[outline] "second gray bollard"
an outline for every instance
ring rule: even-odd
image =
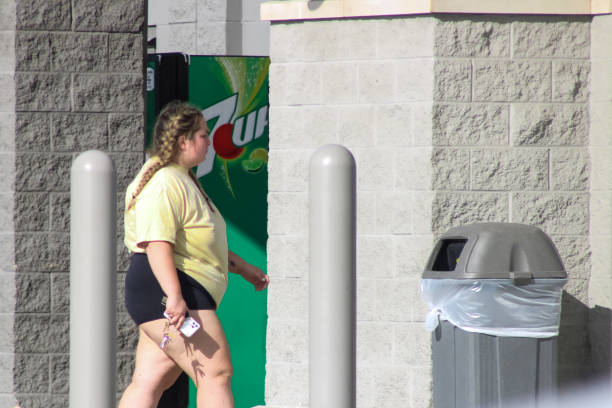
[[[354,158],[348,150],[338,145],[324,145],[313,154],[310,161],[309,212],[310,249],[309,286],[310,345],[309,356],[309,395],[311,408],[354,408],[356,404],[356,275],[356,174]]]
[[[69,407],[74,408],[110,408],[116,406],[116,250],[116,178],[114,164],[107,154],[99,151],[88,151],[80,154],[74,161],[71,170],[70,241],[70,376]]]

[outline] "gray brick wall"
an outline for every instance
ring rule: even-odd
[[[156,47],[155,52],[161,53],[170,52],[183,52],[188,54],[209,55],[228,55],[265,56],[269,55],[269,22],[260,20],[259,6],[265,0],[235,0],[228,2],[224,0],[193,0],[172,2],[165,0],[149,0],[148,23],[156,40]]]
[[[535,224],[551,235],[561,254],[570,278],[564,294],[559,351],[559,380],[562,387],[598,374],[610,374],[611,240],[612,199],[611,164],[612,61],[610,16],[475,16],[466,14],[271,23],[269,207],[268,269],[274,284],[270,286],[267,355],[266,402],[271,408],[307,405],[307,267],[306,236],[308,160],[315,147],[327,143],[343,143],[355,153],[358,172],[358,403],[359,407],[401,406],[424,407],[431,403],[430,341],[421,324],[425,312],[418,293],[418,281],[435,236],[454,226],[483,220]]]
[[[14,204],[15,196],[15,142],[14,138],[15,128],[15,88],[14,81],[15,61],[15,31],[16,21],[14,0],[0,2],[0,172],[1,176],[0,181],[0,407],[13,407],[16,402],[14,394],[13,370],[19,363],[15,358],[13,341],[14,337],[13,324],[16,309],[15,304],[15,294],[16,290],[14,257],[15,249],[14,239],[15,235]]]
[[[589,148],[590,32],[590,17],[482,17],[450,15],[439,17],[435,35],[436,67],[434,81],[434,153],[432,157],[433,171],[436,175],[433,230],[436,234],[461,223],[481,221],[516,222],[537,225],[549,234],[558,245],[570,277],[564,296],[562,325],[560,339],[560,382],[565,383],[587,376],[589,346],[586,327],[588,310],[587,286],[590,271],[589,218],[591,167]]]
[[[22,407],[64,407],[68,406],[69,328],[69,208],[70,168],[72,159],[82,151],[96,149],[108,152],[115,162],[118,174],[118,288],[123,288],[123,274],[128,266],[122,243],[122,203],[124,188],[143,162],[144,95],[143,81],[145,1],[114,1],[26,0],[18,2],[12,12],[15,29],[13,33],[14,76],[12,80],[15,98],[3,118],[12,118],[14,126],[2,124],[2,154],[14,156],[14,161],[2,160],[7,175],[14,175],[14,182],[3,184],[14,189],[12,199],[3,193],[0,197],[0,205],[8,207],[13,216],[2,218],[3,238],[3,276],[15,265],[14,293],[1,312],[13,310],[3,327],[15,327],[11,339],[3,334],[1,398],[4,394],[7,402],[1,401],[0,406],[9,407],[10,398],[16,397]],[[122,306],[123,294],[118,295],[118,379],[120,391],[124,388],[131,373],[136,330]],[[11,380],[5,383],[4,376],[8,371]],[[3,8],[2,17],[12,15]],[[12,244],[13,252],[5,255]],[[0,31],[0,36],[11,36]]]
[[[429,335],[421,328],[425,311],[418,294],[418,277],[433,242],[431,231],[431,128],[433,84],[433,17],[325,21],[271,24],[269,197],[268,201],[268,269],[272,282],[269,289],[266,382],[266,407],[308,406],[308,231],[307,184],[309,159],[315,148],[327,143],[342,143],[354,153],[357,165],[358,214],[357,239],[357,398],[359,407],[428,407],[431,399],[431,388]]]
[[[592,352],[592,364],[595,372],[610,375],[612,363],[612,245],[612,181],[610,177],[612,166],[612,49],[609,45],[612,40],[612,15],[594,16],[591,28],[591,87],[589,108],[590,114],[590,152],[592,160],[592,174],[590,186],[590,206],[591,270],[589,285],[589,341]]]

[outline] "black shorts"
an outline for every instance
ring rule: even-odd
[[[165,307],[162,303],[162,299],[165,295],[151,269],[146,254],[142,253],[134,253],[131,258],[130,266],[127,273],[125,283],[125,305],[128,312],[137,325],[150,321],[164,318]],[[190,310],[216,310],[216,303],[206,289],[192,277],[177,269],[178,276],[183,298]]]

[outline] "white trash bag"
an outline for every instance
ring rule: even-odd
[[[422,295],[428,306],[428,312],[425,319],[425,326],[428,331],[434,331],[441,320],[445,320],[466,331],[497,336],[543,338],[558,336],[560,319],[562,288],[567,283],[567,279],[535,279],[524,285],[517,285],[512,280],[500,279],[422,279],[420,287]]]

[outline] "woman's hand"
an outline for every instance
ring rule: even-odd
[[[187,305],[182,296],[174,296],[172,297],[168,297],[166,301],[166,307],[165,312],[169,320],[169,324],[174,326],[178,329],[181,327],[185,319],[185,315],[188,310]]]
[[[267,288],[269,283],[269,277],[259,268],[248,263],[231,251],[228,252],[229,270],[230,272],[238,274],[253,285],[256,291],[260,291]]]
[[[253,285],[256,291],[260,291],[267,288],[269,283],[269,277],[259,268],[253,265],[249,264],[245,262],[240,271],[242,277]]]

